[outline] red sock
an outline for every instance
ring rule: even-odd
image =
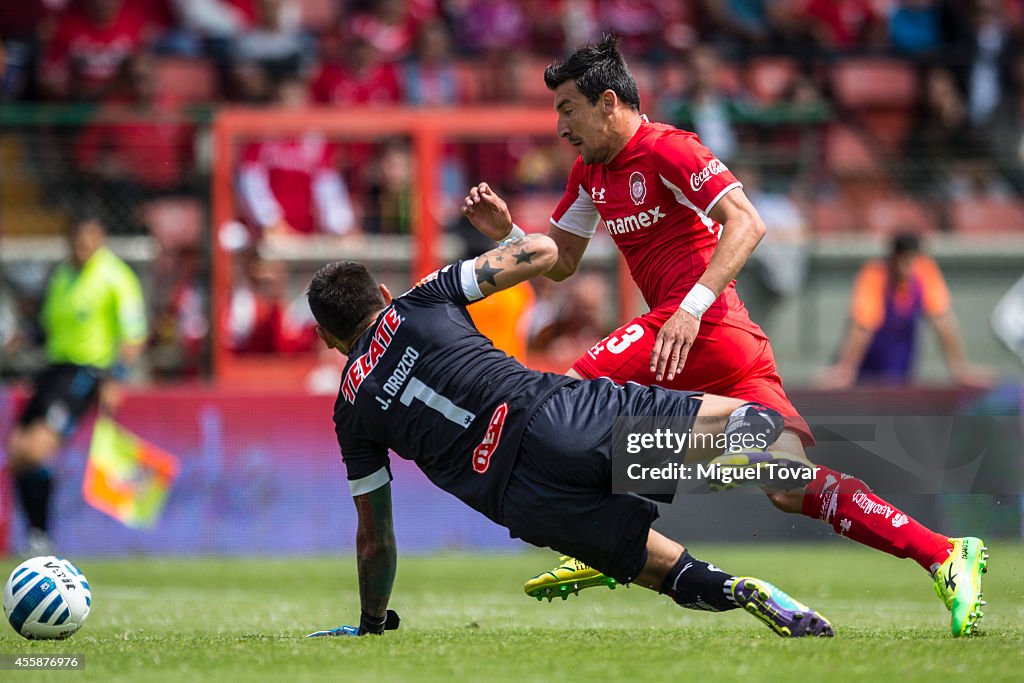
[[[929,573],[935,564],[941,564],[948,556],[951,546],[946,537],[930,530],[872,493],[869,487],[859,479],[819,465],[814,479],[806,488],[803,504],[802,514],[831,524],[836,533],[899,558],[912,558]]]

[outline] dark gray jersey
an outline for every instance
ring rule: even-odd
[[[391,480],[387,449],[416,463],[432,482],[498,523],[502,522],[501,501],[526,424],[537,408],[553,391],[573,381],[565,376],[530,370],[498,349],[476,329],[465,307],[471,302],[473,275],[473,261],[464,261],[444,267],[393,301],[354,345],[345,368],[334,414],[336,430],[353,496],[371,491]]]

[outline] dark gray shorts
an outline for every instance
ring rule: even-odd
[[[574,383],[555,392],[535,413],[522,437],[518,456],[503,497],[503,520],[512,537],[573,556],[621,582],[632,582],[646,563],[646,543],[651,524],[659,516],[655,503],[632,495],[611,493],[611,455],[612,431],[616,416],[662,416],[695,417],[700,405],[701,392],[683,392],[632,384],[621,386],[607,380],[590,380]]]

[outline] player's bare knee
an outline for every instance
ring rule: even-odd
[[[16,430],[9,439],[8,462],[10,468],[15,474],[34,469],[49,462],[55,456],[60,444],[60,437],[45,425],[39,424],[34,424],[27,427]]]

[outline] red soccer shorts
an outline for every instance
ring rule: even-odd
[[[787,428],[795,432],[807,448],[815,443],[808,424],[797,412],[785,393],[768,338],[732,325],[703,323],[687,357],[683,370],[671,380],[655,381],[655,374],[650,371],[650,358],[658,332],[664,323],[676,310],[675,306],[657,308],[628,322],[600,341],[574,363],[573,368],[581,377],[588,379],[606,377],[620,384],[630,381],[645,385],[658,385],[677,390],[699,391],[763,403],[784,415]]]

